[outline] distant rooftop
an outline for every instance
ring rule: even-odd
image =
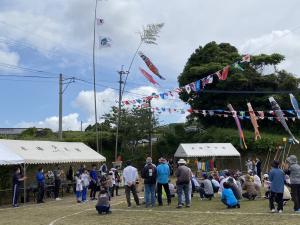
[[[20,134],[24,131],[28,129],[29,128],[0,128],[0,135],[15,135]],[[38,130],[42,130],[44,128],[35,128]]]

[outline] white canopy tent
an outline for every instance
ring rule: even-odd
[[[184,143],[180,144],[175,153],[174,157],[178,158],[182,158],[213,157],[238,157],[240,160],[240,166],[242,166],[241,163],[241,156],[240,154],[234,146],[230,143]]]
[[[99,162],[106,161],[105,157],[104,157],[86,145],[80,142],[65,142],[43,141],[19,140],[8,140],[0,139],[0,151],[4,151],[8,154],[12,154],[16,155],[16,161],[18,156],[24,161],[20,163],[31,164],[48,164],[61,163],[84,162]],[[2,160],[2,155],[1,153],[0,160]],[[13,164],[13,158],[12,160],[10,164]]]
[[[22,164],[24,172],[24,176],[26,176],[26,171],[27,165],[32,164],[46,164],[69,163],[94,162],[101,162],[106,161],[106,158],[95,151],[91,148],[84,144],[80,142],[65,142],[43,141],[21,140],[12,140],[0,139],[0,165],[11,165]],[[24,200],[26,195],[26,183],[24,180]]]
[[[1,143],[0,144],[0,165],[10,165],[23,164],[24,162],[24,160],[18,155],[13,152],[9,151],[6,146]]]

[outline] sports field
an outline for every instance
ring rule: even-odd
[[[253,201],[243,200],[240,209],[226,209],[224,205],[216,198],[211,201],[206,200],[202,200],[196,195],[192,200],[192,207],[188,208],[176,209],[177,198],[173,198],[172,206],[164,206],[151,209],[146,209],[143,205],[139,208],[134,206],[128,210],[125,200],[125,196],[123,195],[112,201],[112,214],[108,215],[98,215],[95,210],[94,206],[95,202],[90,202],[83,204],[79,204],[75,203],[75,198],[69,197],[65,198],[61,201],[49,201],[43,205],[30,204],[16,208],[0,208],[0,225],[51,225],[84,224],[88,225],[109,224],[115,225],[128,224],[136,224],[140,225],[155,224],[168,224],[172,225],[179,224],[195,224],[232,225],[243,224],[248,225],[252,224],[259,225],[263,224],[296,225],[300,225],[300,214],[294,214],[292,210],[292,201],[285,206],[283,214],[271,214],[268,209],[268,201],[263,199]]]

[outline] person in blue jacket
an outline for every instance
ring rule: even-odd
[[[221,201],[229,208],[240,208],[240,206],[239,202],[236,198],[232,190],[227,182],[224,182],[223,186],[224,188],[222,194],[222,196]]]
[[[160,164],[157,167],[157,198],[159,206],[161,206],[163,205],[162,200],[162,188],[163,186],[167,197],[167,202],[169,206],[171,203],[171,198],[168,181],[169,181],[170,172],[170,168],[167,162],[164,158],[160,158],[159,161]]]
[[[92,166],[92,170],[90,172],[90,179],[91,177],[90,186],[91,189],[90,194],[90,199],[92,200],[96,200],[96,195],[97,189],[98,177],[96,169],[96,165],[94,163]]]
[[[271,192],[269,200],[269,204],[271,212],[274,213],[276,212],[274,202],[278,203],[277,204],[277,209],[278,213],[282,213],[283,211],[283,197],[284,189],[285,173],[279,168],[279,164],[280,164],[278,160],[274,160],[272,164],[272,168],[270,172],[269,173],[269,179],[271,183],[270,190]]]
[[[43,172],[43,168],[41,166],[38,170],[38,172],[36,174],[36,179],[38,186],[38,190],[37,201],[38,205],[40,203],[44,203],[43,199],[44,199],[45,180],[45,176]]]

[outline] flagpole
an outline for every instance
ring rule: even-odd
[[[94,104],[95,122],[96,140],[96,151],[99,152],[99,138],[98,127],[97,104],[96,81],[95,63],[95,48],[96,30],[96,26],[97,6],[98,0],[95,0],[94,20],[94,26],[93,35],[94,33],[93,40],[93,77],[94,95]]]

